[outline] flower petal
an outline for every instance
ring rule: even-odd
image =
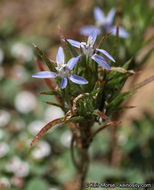
[[[103,23],[105,18],[104,13],[99,7],[96,7],[94,10],[94,17],[96,21],[96,22],[101,23]]]
[[[95,49],[98,51],[102,53],[109,59],[114,62],[115,62],[114,58],[106,51],[102,49]]]
[[[80,48],[81,43],[77,41],[69,39],[66,40],[73,46],[77,48]]]
[[[91,42],[92,40],[92,44],[93,46],[95,42],[97,37],[97,32],[95,30],[89,35],[88,40],[88,45],[90,41]]]
[[[56,78],[57,76],[57,74],[53,72],[47,71],[43,71],[36,73],[32,75],[32,77],[37,78]]]
[[[72,70],[75,65],[79,60],[81,56],[80,54],[78,57],[74,57],[69,60],[67,64],[67,68],[70,70]]]
[[[119,37],[124,38],[128,38],[129,37],[129,33],[127,32],[126,31],[123,27],[119,27]],[[113,35],[116,35],[117,28],[118,27],[114,26],[110,29],[110,33],[111,31]]]
[[[64,52],[62,47],[59,47],[56,58],[57,65],[59,65],[59,63],[63,63],[63,65],[65,61],[64,58]]]
[[[69,77],[70,80],[75,83],[83,85],[83,84],[87,84],[89,82],[87,80],[77,75],[73,74],[72,73]]]
[[[98,32],[97,33],[98,36],[101,32],[101,29],[95,26],[89,25],[90,26],[85,26],[80,28],[80,34],[87,36],[88,36],[94,31]]]
[[[95,54],[94,55],[93,54],[91,58],[97,62],[99,64],[105,68],[109,70],[111,70],[111,67],[110,67],[105,59],[105,58],[102,57],[102,56]]]
[[[62,78],[61,87],[62,89],[66,88],[68,82],[66,77],[64,78]]]
[[[107,16],[107,20],[110,26],[111,25],[112,25],[114,19],[115,13],[116,12],[115,9],[111,9],[108,14]]]

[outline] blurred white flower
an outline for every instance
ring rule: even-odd
[[[28,129],[29,131],[32,135],[35,135],[44,127],[46,123],[42,121],[38,120],[32,122],[28,125]]]
[[[0,48],[0,64],[3,62],[4,58],[4,53]]]
[[[3,129],[2,131],[0,128],[0,139],[2,139],[4,135]]]
[[[8,162],[8,164],[6,166],[7,171],[12,172],[14,172],[18,166],[20,162],[20,158],[15,156]]]
[[[2,190],[8,188],[10,188],[10,184],[9,180],[5,177],[1,177],[0,180],[0,189]]]
[[[37,159],[35,160],[40,159],[41,159],[47,156],[49,156],[52,150],[50,144],[45,141],[39,141],[39,142],[32,152],[31,154],[32,154],[33,159]]]
[[[4,157],[8,152],[9,150],[9,146],[5,143],[4,142],[0,142],[0,158]]]
[[[12,56],[14,56],[16,58],[20,58],[24,60],[25,61],[29,61],[31,60],[33,56],[33,52],[31,47],[23,43],[18,42],[14,44],[11,48],[11,52]]]
[[[128,139],[128,137],[127,136],[123,134],[119,134],[118,137],[118,141],[119,145],[123,145],[127,143]]]
[[[13,172],[15,176],[20,177],[24,177],[28,176],[29,172],[29,165],[28,163],[23,161],[18,157],[13,157],[9,162],[6,167],[6,168],[9,172]]]
[[[14,173],[16,175],[14,176],[20,177],[24,177],[28,176],[29,172],[29,164],[26,162],[21,161],[16,169]]]
[[[21,84],[21,82],[25,82],[27,78],[27,75],[25,70],[23,66],[19,65],[15,65],[11,70],[11,71],[13,78],[14,78],[20,82]]]
[[[4,70],[0,65],[0,81],[4,76]]]
[[[8,112],[4,110],[0,110],[0,127],[7,125],[9,122],[11,117],[9,113],[10,112]]]
[[[58,107],[54,106],[51,106],[47,108],[45,112],[45,121],[48,122],[49,122],[58,118],[63,117],[64,117],[64,113],[62,109]]]
[[[33,110],[36,106],[36,98],[31,92],[27,91],[23,91],[19,93],[18,93],[16,97],[15,98],[15,107],[19,112],[23,113],[27,113]]]
[[[71,147],[70,146],[72,135],[70,131],[67,131],[63,132],[63,133],[60,138],[61,143],[66,147],[69,148],[67,147]]]
[[[47,190],[59,190],[55,187],[51,187]]]

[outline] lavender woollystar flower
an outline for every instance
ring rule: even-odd
[[[111,9],[107,15],[108,16],[105,16],[103,11],[98,7],[97,6],[94,10],[94,17],[96,25],[94,26],[92,25],[83,27],[80,29],[80,33],[86,36],[89,36],[91,32],[96,31],[98,35],[99,34],[100,34],[102,30],[101,31],[102,27],[103,27],[107,33],[112,33],[112,35],[116,35],[116,33],[117,27],[113,25],[114,18],[115,14],[115,9]],[[128,38],[129,36],[129,34],[123,29],[125,28],[119,27],[119,37],[124,38]]]
[[[110,66],[108,64],[107,60],[103,57],[95,53],[97,51],[101,53],[106,57],[112,61],[115,62],[115,61],[111,55],[106,51],[102,49],[96,49],[94,48],[94,44],[96,40],[97,36],[97,32],[95,31],[93,31],[89,36],[87,42],[79,42],[74,40],[68,39],[67,40],[71,45],[77,48],[81,48],[82,52],[86,55],[86,58],[90,57],[92,59],[105,68],[109,70],[111,70]]]
[[[88,83],[89,82],[85,79],[77,75],[71,73],[71,71],[75,65],[79,60],[81,56],[71,58],[65,65],[65,61],[63,49],[62,47],[59,47],[58,52],[56,57],[57,67],[56,66],[57,73],[48,71],[44,71],[37,73],[33,75],[32,76],[32,77],[37,78],[52,78],[61,77],[62,79],[61,83],[61,87],[62,89],[66,88],[68,81],[67,79],[69,79],[73,82],[77,84],[83,85]]]

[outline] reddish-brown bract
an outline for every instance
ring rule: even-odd
[[[33,146],[35,142],[36,143],[48,130],[57,124],[62,123],[64,120],[64,118],[59,118],[57,119],[56,119],[50,122],[41,129],[40,131],[35,137],[32,141],[30,145]]]

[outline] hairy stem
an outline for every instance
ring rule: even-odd
[[[78,171],[79,188],[79,190],[82,190],[84,187],[84,183],[88,169],[89,165],[89,161],[88,148],[84,148],[79,150],[80,158],[80,167]]]
[[[72,133],[73,131],[73,136],[71,144],[71,153],[72,161],[74,165],[77,170],[77,175],[78,185],[77,190],[82,190],[84,187],[84,183],[88,169],[89,165],[89,160],[88,149],[90,144],[89,137],[91,136],[91,132],[90,130],[93,122],[83,121],[78,124],[75,124],[77,125],[71,127]],[[74,142],[76,142],[76,146],[78,153],[78,161],[75,157],[74,152]]]

